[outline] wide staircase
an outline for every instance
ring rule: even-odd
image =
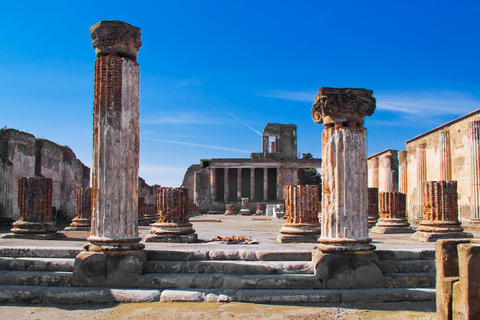
[[[349,289],[320,289],[314,275],[314,267],[311,262],[312,252],[272,252],[227,250],[203,251],[147,250],[147,257],[143,275],[138,278],[138,288],[76,287],[72,285],[72,274],[75,257],[81,250],[69,248],[0,247],[0,303],[37,303],[60,304],[157,301],[170,301],[245,302],[287,304],[310,303],[339,303],[417,301],[435,301],[435,259],[434,251],[386,250],[376,250],[385,279],[385,285],[381,288]]]

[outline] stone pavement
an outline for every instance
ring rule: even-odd
[[[299,243],[279,244],[276,240],[282,224],[286,220],[266,217],[245,216],[203,215],[190,218],[198,237],[198,242],[186,244],[176,243],[145,243],[146,249],[169,250],[226,250],[292,252],[293,251],[310,251],[314,249],[316,243]],[[0,246],[5,247],[29,246],[40,247],[69,247],[81,249],[83,245],[89,243],[86,239],[91,233],[84,231],[60,231],[68,237],[57,240],[0,239]],[[372,244],[382,250],[423,250],[427,249],[434,250],[435,243],[418,242],[410,239],[411,234],[375,234],[370,232],[370,236],[373,240]],[[220,242],[212,242],[211,239],[217,236],[228,237],[233,236],[231,235],[249,237],[259,242],[256,244],[228,244]],[[139,226],[139,233],[142,239],[149,234],[150,226]],[[475,238],[480,238],[480,230],[467,229],[465,230],[473,234]],[[0,227],[0,234],[9,233],[10,227]],[[56,226],[60,230],[69,225],[67,222],[61,222]],[[251,220],[260,218],[266,220]]]

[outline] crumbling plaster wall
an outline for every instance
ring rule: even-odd
[[[458,194],[459,216],[460,220],[464,223],[471,219],[471,189],[472,179],[469,128],[469,123],[476,120],[480,120],[480,110],[479,110],[435,129],[413,139],[407,141],[407,170],[408,174],[407,185],[407,204],[408,216],[411,221],[418,222],[421,218],[422,213],[420,200],[419,185],[418,181],[419,177],[418,173],[419,165],[417,149],[424,146],[426,157],[426,181],[436,181],[441,180],[441,157],[439,144],[440,136],[443,131],[449,131],[450,135],[450,150],[451,172],[452,180],[457,181],[458,185]]]

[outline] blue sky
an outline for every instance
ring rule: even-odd
[[[70,147],[86,165],[91,166],[94,50],[91,45],[89,27],[101,20],[122,20],[142,29],[142,45],[138,57],[141,74],[140,106],[141,110],[141,142],[140,175],[150,184],[177,186],[181,184],[185,170],[203,158],[242,158],[261,151],[260,134],[267,123],[292,123],[298,126],[298,151],[320,157],[322,125],[315,124],[309,115],[318,87],[358,87],[372,89],[377,100],[376,112],[366,120],[368,156],[388,148],[404,150],[406,140],[467,113],[480,108],[480,18],[480,4],[475,1],[260,1],[96,1],[28,1],[3,3],[0,15],[0,125],[25,131]]]

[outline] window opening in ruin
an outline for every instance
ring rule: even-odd
[[[268,139],[268,152],[271,153],[276,153],[276,137],[274,136],[269,136]]]

